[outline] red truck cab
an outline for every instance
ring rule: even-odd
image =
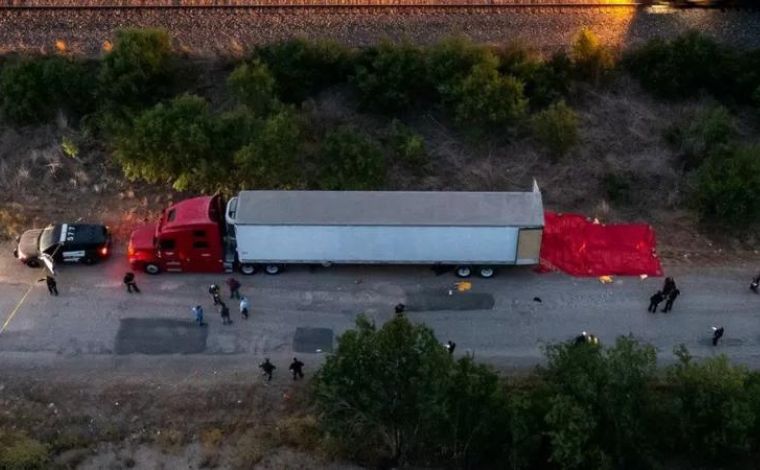
[[[142,270],[150,274],[157,274],[163,271],[170,272],[225,272],[224,255],[224,216],[223,202],[220,196],[204,196],[181,201],[164,210],[159,221],[155,224],[141,226],[132,232],[128,247],[128,258],[132,270]]]

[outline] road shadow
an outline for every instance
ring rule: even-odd
[[[208,327],[200,327],[193,322],[188,321],[164,319],[147,319],[127,318],[121,320],[115,343],[115,353],[121,355],[138,353],[152,355],[175,354],[197,354],[205,351],[208,331]]]

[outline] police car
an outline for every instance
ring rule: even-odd
[[[34,267],[40,266],[42,260],[48,259],[54,262],[93,264],[109,255],[111,247],[111,236],[107,227],[102,225],[88,224],[57,224],[41,229],[28,230],[18,238],[18,245],[13,254],[27,266]]]

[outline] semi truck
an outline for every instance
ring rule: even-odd
[[[261,270],[273,276],[289,265],[377,264],[428,265],[452,268],[458,277],[469,277],[474,273],[485,278],[493,277],[497,267],[509,265],[532,265],[538,263],[544,219],[541,193],[535,181],[531,192],[393,191],[243,191],[225,202],[220,195],[198,197],[178,202],[165,210],[156,223],[137,228],[130,237],[128,255],[131,268],[153,274],[164,272],[231,272],[236,269],[247,276]]]

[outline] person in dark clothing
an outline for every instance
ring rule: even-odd
[[[657,308],[660,303],[665,299],[665,296],[662,291],[658,291],[651,297],[650,298],[650,304],[648,308],[648,311],[652,313],[656,313]]]
[[[665,299],[666,298],[667,298],[672,291],[676,289],[676,284],[673,278],[671,277],[666,277],[663,287],[661,291]]]
[[[48,274],[45,278],[37,280],[39,281],[37,282],[45,281],[48,290],[50,295],[58,296],[59,294],[57,288],[57,283],[54,277],[49,275]]]
[[[664,307],[662,311],[662,313],[667,313],[671,311],[674,303],[676,299],[680,294],[680,290],[676,288],[671,291],[670,292],[668,296]]]
[[[269,358],[265,358],[265,361],[260,364],[259,367],[263,371],[263,375],[267,377],[267,381],[271,381],[273,372],[276,368],[270,361]]]
[[[717,327],[713,326],[712,329],[713,329],[713,333],[712,342],[713,346],[717,346],[718,341],[721,339],[724,334],[724,327]]]
[[[293,377],[293,380],[297,380],[299,378],[303,379],[304,375],[302,369],[305,364],[294,357],[292,362],[289,367],[289,369],[292,373]]]
[[[140,290],[137,285],[135,281],[135,276],[133,272],[128,272],[124,275],[123,282],[127,289],[128,294],[129,293],[135,292],[140,294]]]
[[[227,325],[232,324],[232,321],[230,317],[230,313],[229,309],[226,305],[226,304],[220,301],[220,305],[219,309],[222,320],[223,325]]]
[[[448,340],[445,346],[447,350],[450,355],[453,355],[454,351],[456,347],[456,343],[452,342],[454,341]]]
[[[226,281],[229,288],[230,294],[230,299],[240,299],[240,295],[239,291],[241,284],[236,278],[231,277]]]
[[[222,302],[220,296],[220,291],[219,286],[215,284],[211,284],[209,287],[208,291],[209,293],[212,297],[213,303],[214,305],[218,305],[222,304]]]

